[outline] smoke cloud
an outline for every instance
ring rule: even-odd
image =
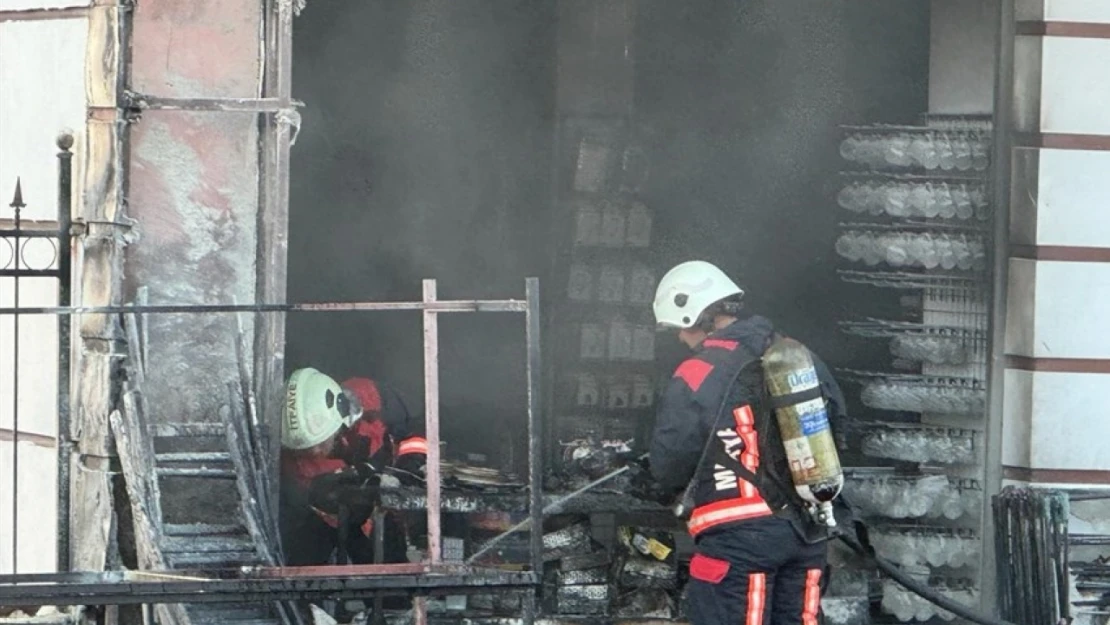
[[[568,243],[556,237],[572,217],[551,202],[558,2],[530,0],[382,0],[337,3],[315,0],[297,20],[293,95],[305,101],[304,126],[294,151],[291,190],[289,297],[293,301],[419,299],[421,278],[437,278],[442,299],[522,296],[525,276],[538,276],[549,302],[565,297],[566,285],[549,280],[555,253]],[[696,257],[720,263],[748,290],[750,305],[814,348],[833,366],[862,366],[883,356],[882,347],[853,341],[839,333],[835,322],[858,314],[857,300],[876,293],[838,281],[833,244],[841,215],[833,200],[837,183],[839,123],[912,122],[926,107],[928,64],[928,3],[875,0],[698,0],[639,0],[634,2],[636,117],[655,130],[650,152],[652,174],[644,200],[655,213],[653,264],[660,275],[670,264]],[[491,447],[489,432],[474,425],[518,418],[524,407],[523,319],[484,315],[441,318],[441,365],[444,436],[453,446]],[[369,375],[394,383],[418,410],[423,392],[420,315],[368,314],[289,317],[287,367],[315,366],[336,376]],[[679,354],[661,337],[661,371]],[[576,347],[547,341],[545,357]]]

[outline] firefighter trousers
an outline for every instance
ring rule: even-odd
[[[819,625],[821,618],[820,601],[827,576],[827,542],[808,544],[801,540],[789,521],[778,516],[745,521],[735,526],[708,532],[697,537],[695,554],[690,563],[690,579],[687,591],[687,611],[692,625]]]

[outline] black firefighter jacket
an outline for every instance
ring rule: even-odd
[[[713,445],[724,445],[728,452],[739,452],[738,459],[743,466],[760,478],[766,475],[769,467],[781,483],[792,484],[774,418],[759,419],[760,412],[767,410],[762,391],[762,371],[757,361],[772,341],[775,331],[770,320],[759,316],[747,316],[711,334],[676,370],[661,399],[650,448],[650,467],[654,478],[669,492],[678,492],[686,488],[694,474],[713,429],[718,430]],[[794,493],[770,493],[765,479],[762,488],[732,473],[725,477],[712,460],[715,450],[711,448],[699,472],[695,492],[695,507],[688,522],[690,535],[735,525],[749,519],[769,516],[786,503],[799,501]],[[835,432],[845,413],[843,394],[824,363],[814,355],[814,364],[827,405],[830,425]],[[752,364],[734,384],[739,371],[748,363]],[[758,432],[758,424],[775,431]]]

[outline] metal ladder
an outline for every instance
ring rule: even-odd
[[[273,490],[269,464],[257,428],[251,429],[253,402],[245,369],[241,367],[239,380],[228,383],[228,402],[220,409],[219,422],[151,423],[142,394],[145,366],[136,314],[124,315],[128,349],[122,410],[111,415],[132,508],[140,566],[182,571],[182,575],[209,569],[232,569],[280,564],[277,521],[269,504]],[[287,602],[268,605],[255,603],[211,605],[159,606],[156,610],[163,625],[299,625],[301,618],[293,604]],[[161,488],[166,479],[194,481],[187,490],[194,493],[210,485],[212,493],[224,492],[224,505],[191,506],[188,522],[165,523],[163,509],[183,505],[174,499],[174,489]],[[227,497],[228,485],[234,484],[235,496]]]

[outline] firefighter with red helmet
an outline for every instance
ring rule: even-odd
[[[428,450],[427,442],[422,433],[422,423],[415,421],[400,395],[391,388],[366,377],[353,377],[343,382],[341,386],[352,403],[361,406],[361,415],[355,419],[339,441],[345,457],[356,459],[364,458],[379,466],[392,466],[408,474],[423,478]]]
[[[338,549],[340,559],[360,564],[373,562],[372,517],[380,489],[399,487],[398,474],[419,482],[423,477],[427,444],[411,425],[412,417],[398,394],[364,378],[351,379],[342,387],[330,377],[314,369],[306,368],[295,371],[287,383],[282,433],[282,477],[281,526],[286,565],[296,566],[328,564]],[[405,562],[404,528],[390,515],[386,516],[385,562]]]
[[[761,357],[778,335],[769,320],[742,310],[743,290],[716,266],[698,260],[677,265],[661,279],[652,307],[659,327],[677,331],[679,339],[695,353],[678,366],[661,399],[648,459],[652,475],[666,493],[676,494],[686,489],[688,529],[697,546],[690,564],[689,611],[693,625],[817,625],[827,569],[827,531],[807,518],[805,503],[794,490],[785,451],[764,385]],[[844,397],[825,365],[813,357],[819,385],[833,423],[843,415]]]

